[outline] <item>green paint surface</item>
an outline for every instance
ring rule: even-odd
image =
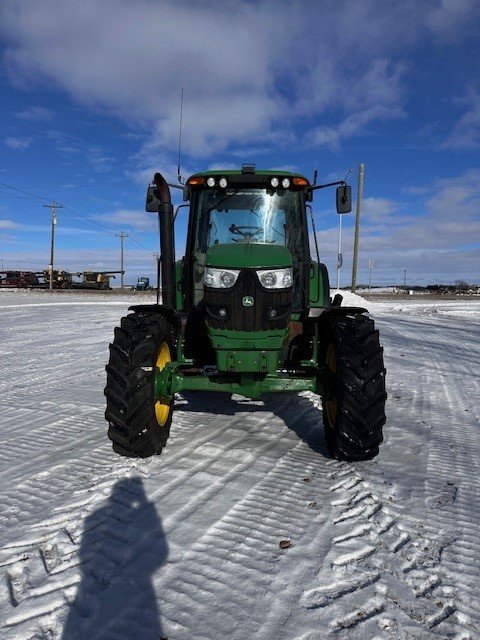
[[[183,258],[175,263],[175,272],[176,294],[175,303],[177,311],[183,311],[184,307],[183,279],[183,272],[184,258]]]
[[[284,268],[292,266],[292,260],[290,252],[288,248],[282,245],[265,244],[264,243],[237,243],[219,244],[211,246],[208,250],[206,256],[206,265],[213,267],[234,268],[238,269],[245,268],[262,268],[266,269],[271,268]]]
[[[238,331],[219,329],[215,329],[209,326],[208,331],[214,349],[235,350],[280,350],[288,333],[288,329],[281,329],[255,332],[249,331]]]
[[[194,375],[184,376],[176,363],[169,363],[163,370],[156,375],[156,398],[171,398],[174,394],[185,390],[198,391],[211,391],[231,393],[237,393],[252,399],[259,399],[263,393],[278,392],[318,391],[318,381],[316,377],[293,378],[281,376],[275,373],[264,375],[252,373],[237,373],[212,376]]]
[[[330,302],[330,293],[328,283],[317,262],[312,262],[311,267],[309,287],[309,297],[310,307],[315,308],[321,308],[329,306]]]

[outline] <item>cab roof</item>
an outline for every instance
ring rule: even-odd
[[[268,176],[295,177],[301,177],[307,179],[301,174],[282,170],[272,169],[255,169],[253,172],[247,172],[240,170],[225,169],[204,171],[193,174],[189,177],[204,176],[237,176],[247,175]]]

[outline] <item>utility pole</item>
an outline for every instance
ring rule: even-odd
[[[343,264],[342,243],[342,227],[343,215],[339,215],[339,232],[338,237],[337,260],[337,282],[336,287],[338,291],[340,287],[340,274],[341,268]]]
[[[121,252],[121,268],[120,266],[121,274],[121,282],[120,287],[123,291],[124,285],[124,239],[128,237],[128,234],[126,234],[122,231],[121,230],[120,234],[116,234],[114,235],[120,238]]]
[[[356,207],[355,230],[352,272],[352,277],[351,292],[355,293],[357,282],[357,274],[358,252],[359,241],[361,208],[363,197],[364,173],[364,164],[360,162],[358,169],[358,179],[357,202]]]
[[[370,294],[371,284],[372,272],[374,268],[375,262],[373,259],[370,259],[369,262],[369,281],[368,288]]]
[[[406,276],[407,270],[405,269],[403,269],[404,279],[403,285],[405,290],[406,290]]]
[[[51,205],[44,204],[43,207],[51,208],[51,246],[50,253],[49,276],[49,290],[53,290],[53,278],[54,260],[55,238],[55,226],[57,223],[57,208],[63,208],[63,205],[59,204],[54,201],[53,200]]]
[[[158,252],[153,253],[153,254],[155,261],[156,270],[157,278],[157,287],[159,282],[160,266],[160,253]]]
[[[339,232],[338,237],[337,260],[337,283],[336,287],[338,292],[340,286],[340,275],[341,269],[343,265],[342,240],[342,232],[343,214],[339,214]],[[349,174],[353,172],[353,170],[351,167],[346,173],[345,177],[345,181],[347,181]],[[313,181],[316,182],[316,173]]]

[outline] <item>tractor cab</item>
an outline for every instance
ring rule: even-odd
[[[187,182],[190,211],[189,231],[185,263],[185,282],[189,285],[184,293],[187,310],[200,303],[209,288],[229,289],[233,284],[233,277],[245,269],[263,268],[264,273],[257,275],[260,284],[269,289],[289,288],[297,310],[305,304],[310,256],[305,211],[305,188],[310,183],[302,176],[280,172],[273,175],[269,172],[242,173],[242,171],[220,173],[212,172],[192,176]],[[289,268],[288,276],[268,272],[268,267],[273,267],[279,261],[278,268]],[[223,275],[214,271],[221,267],[231,269]]]

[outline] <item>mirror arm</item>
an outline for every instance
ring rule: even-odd
[[[347,183],[343,180],[339,181],[320,185],[313,185],[307,188],[306,190],[307,192],[311,192],[318,189],[322,189],[328,187],[340,185],[347,186]]]
[[[168,183],[167,181],[168,186],[172,188],[179,189],[185,192],[186,186],[187,185],[174,183]]]
[[[174,223],[176,219],[179,211],[181,208],[190,207],[190,205],[188,204],[181,204],[177,206],[174,213],[174,218],[173,216],[174,221]]]

